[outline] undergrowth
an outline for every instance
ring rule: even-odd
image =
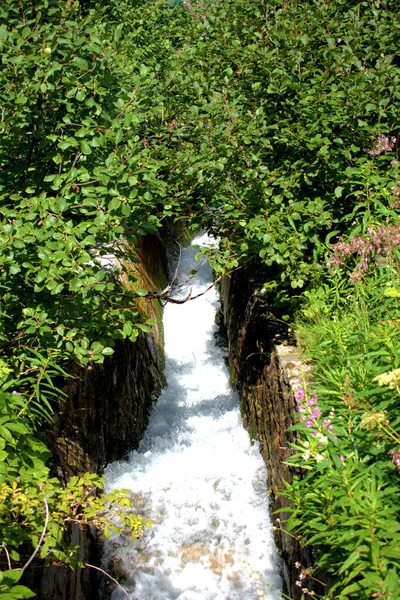
[[[332,582],[324,598],[350,598],[359,600],[370,598],[399,599],[399,568],[400,532],[398,499],[400,460],[400,421],[399,417],[400,389],[400,288],[398,277],[398,256],[394,254],[391,259],[370,265],[361,279],[350,280],[348,264],[334,271],[330,268],[324,281],[310,292],[297,325],[299,344],[303,352],[304,363],[298,374],[296,393],[298,419],[293,428],[299,433],[289,464],[301,467],[306,476],[286,485],[285,496],[293,502],[292,514],[287,524],[288,530],[301,535],[302,543],[313,548],[316,566],[328,575]],[[310,594],[308,583],[312,573],[300,565],[298,584],[306,597]]]

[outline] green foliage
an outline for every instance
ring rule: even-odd
[[[1,600],[15,600],[34,597],[35,595],[34,593],[24,586],[20,585],[16,585],[22,576],[22,571],[10,569],[6,571],[0,572],[0,596]]]
[[[49,453],[44,444],[38,440],[32,427],[19,415],[25,406],[19,394],[1,393],[0,456],[1,461],[0,478],[0,523],[2,534],[1,543],[5,545],[13,561],[20,561],[19,549],[25,545],[36,547],[43,528],[46,502],[48,508],[49,516],[44,538],[40,546],[40,557],[53,560],[74,566],[78,566],[74,548],[69,548],[64,541],[63,534],[69,522],[90,523],[105,531],[107,536],[110,532],[130,531],[134,536],[139,535],[144,527],[151,525],[130,511],[130,503],[125,490],[98,495],[103,489],[103,481],[97,474],[87,474],[71,478],[65,487],[60,487],[59,479],[49,478],[49,470],[46,464]],[[118,516],[120,525],[115,526],[115,516]],[[109,504],[115,508],[106,508]]]
[[[30,477],[29,486],[25,487],[26,478],[15,479],[11,485],[4,484],[0,485],[0,504],[3,511],[2,524],[5,533],[3,541],[12,559],[20,562],[19,547],[29,541],[34,548],[38,546],[40,537],[44,530],[44,537],[39,546],[39,556],[48,561],[56,561],[74,568],[83,566],[76,557],[76,548],[65,543],[63,535],[67,526],[71,522],[94,525],[104,532],[107,538],[113,533],[129,533],[134,537],[139,536],[145,527],[150,527],[151,523],[133,514],[127,490],[120,490],[98,496],[97,494],[103,490],[103,480],[95,474],[87,474],[73,478],[61,489],[58,479],[44,479],[44,470],[36,478]],[[6,508],[11,505],[13,508],[11,515]],[[46,510],[48,510],[48,519],[46,525]],[[115,524],[118,516],[118,525]]]
[[[0,21],[3,67],[1,75],[2,110],[0,160],[0,194],[2,225],[0,238],[3,329],[2,336],[6,346],[58,350],[63,357],[74,357],[84,364],[92,360],[102,362],[112,347],[114,338],[125,337],[123,329],[125,323],[131,324],[130,339],[135,340],[146,320],[138,313],[132,300],[136,295],[121,284],[118,275],[123,273],[134,289],[135,283],[126,264],[131,257],[128,248],[133,248],[138,235],[155,231],[158,220],[151,208],[165,196],[163,182],[157,177],[158,163],[150,158],[142,140],[147,128],[142,97],[137,99],[138,90],[152,77],[144,68],[139,74],[119,61],[118,48],[121,32],[107,27],[105,22],[97,22],[95,13],[83,19],[75,9],[68,10],[62,2],[25,3],[22,14],[18,3],[11,1],[3,5]],[[114,268],[114,277],[108,276],[107,269]]]
[[[115,529],[104,513],[105,502],[125,503],[123,495],[98,498],[90,490],[103,487],[100,479],[86,474],[62,488],[48,475],[48,454],[36,431],[62,397],[60,381],[67,376],[70,361],[102,363],[118,338],[134,340],[153,325],[141,309],[147,292],[134,278],[138,237],[156,232],[166,219],[184,220],[190,230],[205,228],[220,238],[219,251],[210,248],[211,263],[218,276],[251,262],[262,294],[293,307],[305,299],[300,335],[315,373],[319,403],[325,412],[335,408],[336,441],[319,420],[313,431],[300,421],[297,454],[291,459],[309,474],[286,491],[296,506],[290,525],[301,529],[305,540],[320,552],[317,563],[333,576],[332,598],[368,598],[372,593],[393,598],[396,572],[393,554],[398,548],[398,529],[394,525],[395,468],[389,457],[398,445],[398,281],[399,135],[400,67],[398,57],[399,20],[397,0],[355,2],[210,0],[178,2],[139,0],[108,1],[6,0],[0,6],[0,458],[0,497],[3,539],[16,562],[20,545],[37,545],[49,507],[49,521],[41,550],[42,557],[75,565],[74,551],[63,546],[62,531],[69,519]],[[0,597],[28,597],[18,582],[19,571],[11,569],[1,575]],[[137,533],[144,524],[128,511],[120,515],[121,526]],[[337,273],[325,266],[348,243],[355,250],[339,258]]]
[[[400,531],[398,501],[398,472],[396,457],[400,447],[400,422],[398,416],[400,398],[397,374],[400,366],[399,299],[392,283],[398,276],[392,265],[381,264],[381,268],[373,271],[360,282],[353,284],[337,272],[311,294],[298,327],[300,341],[311,370],[301,373],[301,390],[297,396],[300,404],[299,421],[293,428],[299,432],[289,464],[305,469],[305,477],[286,486],[285,494],[293,503],[292,515],[287,523],[289,529],[302,534],[302,542],[314,548],[316,565],[332,576],[332,584],[326,598],[369,598],[375,593],[384,598],[396,598],[398,587],[398,558],[400,547]],[[318,409],[322,411],[318,417],[307,381],[311,378],[318,402]]]
[[[167,90],[168,120],[176,151],[172,175],[180,192],[188,195],[196,219],[206,224],[220,236],[220,254],[212,262],[216,270],[225,272],[258,256],[258,264],[264,265],[290,296],[292,289],[303,288],[319,271],[317,260],[322,257],[325,239],[347,231],[349,227],[366,227],[377,211],[388,221],[397,219],[392,191],[399,177],[398,165],[390,164],[395,152],[372,153],[378,135],[390,136],[398,132],[399,108],[399,66],[396,58],[399,21],[383,3],[350,4],[346,2],[248,2],[232,0],[218,3],[208,2],[191,5],[197,16],[187,34],[187,40],[173,62]]]

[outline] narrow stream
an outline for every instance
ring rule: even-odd
[[[108,488],[126,488],[131,490],[135,508],[139,514],[153,520],[154,526],[144,537],[134,542],[122,536],[116,536],[109,541],[107,551],[130,575],[130,580],[124,584],[134,600],[255,600],[263,596],[269,600],[281,600],[277,553],[274,545],[267,503],[266,470],[256,445],[251,445],[248,434],[242,427],[237,394],[231,391],[225,359],[226,349],[216,343],[215,313],[218,308],[218,292],[213,288],[202,296],[184,304],[166,304],[164,315],[167,386],[154,408],[147,431],[137,451],[132,452],[128,461],[110,464],[106,472]],[[199,246],[209,243],[207,235],[200,235],[182,253],[179,275],[181,281],[187,280],[192,269],[198,269],[200,264],[194,258]],[[212,273],[208,264],[203,264],[193,282],[193,296],[203,291],[212,283]],[[127,599],[120,590],[114,589],[111,600]],[[187,288],[177,294],[186,297]]]

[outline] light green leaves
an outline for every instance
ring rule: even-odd
[[[18,570],[8,570],[0,572],[0,600],[16,600],[35,597],[37,595],[26,587],[21,585],[16,585],[21,578],[23,573],[19,568]]]

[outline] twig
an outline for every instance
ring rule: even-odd
[[[33,553],[29,559],[22,568],[22,571],[26,571],[25,570],[31,563],[35,557],[41,546],[46,532],[49,519],[49,509],[48,504],[46,499],[44,499],[45,508],[46,514],[44,527],[41,535],[37,545]]]
[[[10,556],[7,549],[5,542],[4,541],[1,545],[1,546],[4,550],[6,554],[8,567],[10,571],[12,568],[11,563]]]
[[[133,600],[126,590],[122,587],[120,583],[108,573],[104,570],[99,567],[92,565],[88,563],[84,563],[84,566],[90,568],[94,569],[102,573],[114,583],[115,583],[122,592],[131,600]]]
[[[170,297],[165,298],[166,302],[169,302],[177,304],[183,304],[187,302],[188,301],[194,300],[204,295],[214,287],[222,278],[222,276],[220,276],[209,286],[203,291],[193,296],[192,295],[192,290],[193,286],[190,287],[189,293],[187,297],[181,300],[174,299]]]
[[[179,299],[175,299],[171,297],[165,297],[166,302],[168,302],[176,304],[183,304],[187,302],[187,301],[191,299],[192,290],[193,286],[191,286],[189,290],[189,293],[187,297],[181,300]]]
[[[183,299],[174,299],[171,295],[173,291],[173,287],[178,277],[178,273],[180,266],[182,250],[181,245],[177,242],[179,246],[179,257],[172,281],[162,291],[154,293],[150,291],[144,298],[165,300],[163,301],[178,304],[183,304],[190,300],[194,300],[205,294],[215,286],[222,278],[222,276],[218,277],[211,285],[202,292],[192,296],[193,286],[190,286],[188,295]],[[179,285],[181,289],[189,283],[192,278]],[[199,268],[199,269],[207,262],[206,258]]]
[[[75,157],[72,165],[71,170],[74,168],[78,160],[82,155],[82,152],[80,151],[79,150]]]

